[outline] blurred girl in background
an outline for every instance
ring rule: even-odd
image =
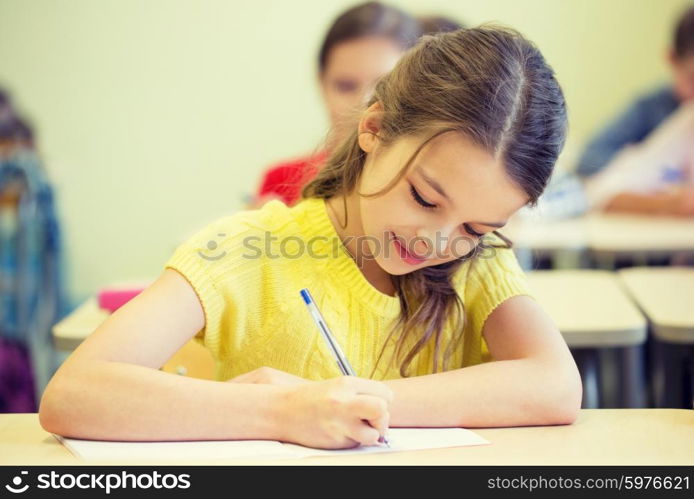
[[[325,162],[330,152],[346,135],[356,119],[355,114],[373,89],[377,80],[393,68],[402,53],[416,42],[421,33],[418,21],[400,9],[377,2],[368,2],[354,7],[341,14],[330,27],[321,46],[318,57],[318,78],[323,99],[328,112],[331,126],[326,142],[315,153],[272,166],[264,173],[251,207],[258,207],[271,199],[280,199],[288,205],[294,204],[300,197],[301,188],[316,175]]]

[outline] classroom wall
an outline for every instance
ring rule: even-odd
[[[249,1],[195,0],[0,0],[0,84],[12,90],[18,103],[37,128],[40,148],[57,190],[57,200],[64,231],[70,291],[76,303],[110,281],[130,279],[154,279],[178,242],[214,218],[242,208],[241,197],[255,188],[260,171],[271,162],[310,150],[325,133],[327,122],[315,78],[315,60],[319,42],[332,18],[354,2],[342,0],[263,0]],[[688,0],[426,0],[392,1],[415,13],[444,13],[470,24],[496,20],[521,30],[540,46],[563,84],[570,110],[570,133],[566,157],[570,159],[590,133],[638,93],[668,77],[664,57],[674,19]]]

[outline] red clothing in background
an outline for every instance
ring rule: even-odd
[[[273,195],[277,196],[288,206],[295,204],[301,197],[301,190],[308,182],[314,178],[327,159],[328,152],[324,150],[312,156],[301,158],[286,162],[281,163],[267,170],[263,176],[258,194],[259,198]]]

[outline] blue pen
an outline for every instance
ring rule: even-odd
[[[347,360],[345,356],[331,332],[326,322],[307,288],[303,288],[300,293],[306,305],[318,328],[321,335],[335,358],[339,369],[342,374],[348,376],[356,376],[355,372]],[[387,438],[383,437],[382,442],[389,445]]]

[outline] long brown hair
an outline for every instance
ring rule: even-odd
[[[416,46],[405,53],[391,72],[379,81],[366,107],[380,101],[383,111],[379,140],[385,147],[401,137],[425,135],[425,139],[390,184],[381,191],[367,196],[380,196],[400,180],[423,147],[432,139],[446,132],[459,132],[501,160],[510,178],[529,195],[529,205],[534,205],[546,186],[557,158],[564,144],[567,123],[564,97],[551,69],[537,48],[515,30],[489,25],[422,37]],[[463,262],[478,257],[482,244],[468,255],[440,265],[430,266],[400,276],[391,276],[401,304],[401,314],[391,333],[399,330],[394,357],[400,362],[400,375],[405,377],[411,361],[430,341],[434,341],[434,372],[438,371],[439,363],[445,371],[450,355],[462,339],[465,323],[464,306],[452,282],[453,276]],[[332,153],[316,178],[303,188],[302,196],[329,199],[336,195],[347,195],[357,187],[366,157],[358,142],[357,127]],[[454,334],[448,346],[441,345],[442,331],[448,320],[453,320]],[[404,353],[406,343],[412,346]]]

